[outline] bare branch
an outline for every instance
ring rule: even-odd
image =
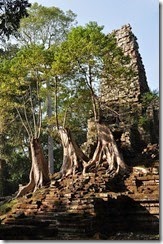
[[[32,113],[34,128],[34,133],[36,139],[37,137],[37,130],[36,121],[34,107],[33,103],[32,96],[31,86],[29,85],[30,96],[30,100]]]
[[[37,91],[36,89],[38,104],[38,110],[39,108],[38,115],[37,125],[38,131],[37,130],[38,134],[37,132],[37,138],[41,137],[40,136],[42,123],[42,113],[41,102],[39,93],[40,89],[39,82],[39,76],[37,71],[37,78],[36,87]]]
[[[41,101],[39,101],[39,107],[38,120],[38,131],[37,138],[41,137],[40,136],[42,123],[42,112],[41,105]]]
[[[64,115],[63,124],[63,128],[65,128],[66,120],[68,109],[67,107]]]
[[[56,122],[57,130],[59,130],[59,126],[58,115],[58,98],[57,94],[58,90],[58,86],[57,81],[58,83],[58,78],[56,75],[55,80],[55,108]]]
[[[33,137],[33,133],[31,128],[27,114],[25,103],[25,100],[24,103],[23,108],[25,117],[29,130],[31,134],[31,137]],[[24,100],[24,99],[23,98],[23,100]]]
[[[15,107],[16,111],[17,111],[18,115],[19,116],[23,126],[24,126],[25,129],[30,139],[31,137],[30,132],[25,124],[25,123],[17,107]]]
[[[96,96],[93,89],[92,84],[92,76],[91,67],[89,64],[89,75],[87,75],[86,71],[84,69],[81,65],[79,60],[77,60],[79,67],[84,75],[85,76],[85,80],[88,87],[91,93],[91,97],[92,101],[93,110],[95,121],[98,121],[99,120],[98,111],[97,107],[96,102],[98,102],[98,99],[97,101]]]

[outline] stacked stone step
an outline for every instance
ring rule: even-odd
[[[128,220],[133,219],[133,217],[135,222],[139,223],[139,229],[141,228],[145,230],[158,230],[159,228],[159,176],[158,172],[155,174],[151,174],[149,173],[145,174],[141,173],[137,174],[134,174],[125,181],[125,184],[128,190],[128,196],[129,198],[134,200],[135,205],[137,205],[137,207],[135,207],[135,211],[131,210],[133,209],[128,209],[127,213],[128,215]]]
[[[1,225],[0,228],[0,236],[2,240],[44,240],[48,239],[47,240],[53,236],[54,240],[57,235],[57,230],[55,229],[51,229],[44,226],[39,226],[41,225],[35,226],[33,224],[31,225],[26,225],[26,222],[25,224],[17,225]]]
[[[147,175],[143,174],[138,174],[134,172],[125,180],[122,188],[122,182],[121,178],[110,179],[104,168],[101,168],[100,170],[94,173],[81,174],[67,177],[59,181],[52,181],[50,187],[39,190],[33,195],[22,198],[12,211],[2,223],[9,228],[12,226],[18,228],[18,226],[27,226],[32,233],[36,232],[36,227],[38,230],[37,239],[41,238],[41,234],[38,228],[43,227],[44,231],[44,239],[85,239],[89,238],[95,234],[95,232],[100,232],[105,235],[112,232],[120,230],[129,231],[146,229],[153,230],[158,230],[159,206],[159,174],[151,174]],[[7,231],[7,227],[3,227],[6,228],[5,232]]]
[[[83,235],[88,236],[92,235],[95,229],[94,220],[94,198],[96,197],[95,192],[100,192],[105,191],[105,181],[107,180],[102,178],[102,174],[106,176],[106,172],[99,171],[98,174],[93,173],[89,173],[85,175],[70,176],[66,178],[61,181],[56,181],[52,182],[50,187],[41,191],[37,193],[35,197],[23,198],[21,203],[20,201],[15,208],[8,216],[3,222],[3,224],[15,226],[23,224],[35,228],[35,226],[41,225],[47,228],[53,228],[58,230],[60,238],[63,233],[70,237],[73,233],[74,238],[80,234],[80,236]],[[81,220],[80,221],[76,221],[77,218]],[[108,179],[108,175],[106,178]]]

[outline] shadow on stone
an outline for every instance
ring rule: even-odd
[[[127,196],[118,196],[116,200],[111,198],[107,200],[109,201],[105,201],[101,199],[97,199],[95,203],[96,221],[97,226],[96,227],[98,232],[101,233],[101,239],[107,239],[109,235],[112,235],[117,233],[118,232],[134,232],[132,233],[139,232],[149,234],[153,233],[158,235],[159,231],[159,220],[156,216],[149,213],[149,211],[138,202],[134,201],[134,200]]]

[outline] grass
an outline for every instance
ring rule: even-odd
[[[9,212],[17,202],[17,199],[13,199],[13,200],[8,201],[0,205],[0,219],[1,217],[2,216]]]

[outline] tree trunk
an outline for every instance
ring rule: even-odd
[[[54,172],[54,157],[53,152],[54,146],[54,142],[53,138],[49,135],[48,136],[48,165],[50,174],[53,174]]]
[[[67,129],[59,129],[59,132],[63,147],[63,161],[62,166],[60,171],[61,175],[61,177],[66,176],[70,174],[75,174],[76,170],[81,171],[82,171],[83,167],[82,161],[86,162],[90,161],[89,160],[85,154],[84,154],[80,148],[75,142],[72,137],[70,131]]]
[[[30,147],[32,163],[29,179],[29,183],[25,186],[21,187],[20,188],[18,192],[17,197],[23,196],[24,195],[30,192],[35,191],[39,188],[46,185],[50,182],[49,176],[48,165],[47,161],[45,159],[41,145],[39,139],[35,138],[37,139],[32,139],[30,142]]]
[[[51,135],[48,135],[48,162],[49,170],[50,174],[53,174],[54,172],[54,154],[53,156],[54,143],[53,139]],[[47,115],[49,119],[52,117],[52,98],[51,94],[48,93],[47,98]],[[47,81],[47,89],[50,89],[50,83],[51,82]],[[49,125],[48,128],[49,126],[49,130],[51,133],[52,126]]]
[[[97,124],[98,138],[98,143],[92,159],[86,164],[85,162],[83,172],[84,173],[91,171],[92,166],[94,168],[98,166],[101,163],[105,161],[108,165],[108,170],[107,168],[108,173],[112,174],[114,175],[119,173],[120,169],[124,171],[125,169],[126,171],[126,166],[120,154],[117,146],[112,133],[108,126],[107,126],[103,123],[99,123]]]

